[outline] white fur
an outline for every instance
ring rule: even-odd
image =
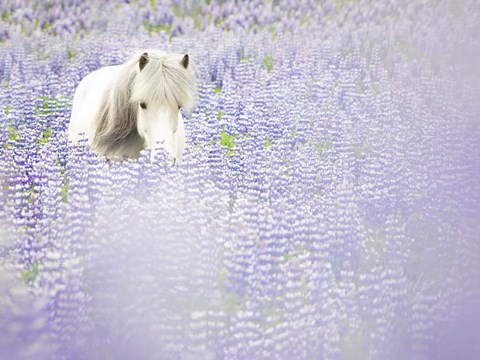
[[[75,145],[84,137],[87,144],[102,155],[112,158],[122,158],[129,155],[128,144],[113,150],[106,146],[98,146],[99,127],[104,116],[103,129],[111,129],[114,134],[128,132],[121,130],[127,126],[121,122],[135,122],[136,129],[147,147],[151,149],[152,159],[158,146],[162,146],[176,163],[180,162],[185,145],[185,133],[183,117],[178,106],[190,111],[196,100],[195,77],[191,62],[186,70],[181,63],[184,55],[168,54],[155,50],[147,50],[138,53],[127,62],[121,65],[105,67],[95,71],[86,76],[77,87],[74,97],[72,113],[68,131],[68,139]],[[123,117],[125,106],[133,106],[135,116],[130,119]],[[148,53],[148,62],[141,71],[139,67],[139,59],[144,52]],[[142,109],[139,104],[143,102],[147,104],[147,109]],[[112,139],[122,138],[115,135]]]

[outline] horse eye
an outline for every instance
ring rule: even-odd
[[[146,103],[145,102],[141,102],[143,103],[140,103],[140,107],[143,109],[146,109],[147,107]]]

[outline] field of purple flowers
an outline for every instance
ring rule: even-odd
[[[14,359],[472,359],[480,357],[480,70],[480,6],[476,0],[412,1],[399,7],[396,1],[341,0],[329,1],[269,1],[173,0],[151,1],[3,0],[0,9],[0,358]],[[66,136],[74,90],[83,76],[100,67],[124,62],[135,51],[146,47],[192,55],[198,66],[199,105],[186,118],[187,148],[182,165],[173,167],[162,153],[151,163],[147,151],[136,161],[109,164],[84,147],[69,147]]]

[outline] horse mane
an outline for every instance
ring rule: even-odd
[[[164,101],[173,106],[180,106],[190,112],[196,101],[195,74],[194,66],[189,65],[186,70],[181,63],[182,55],[174,54],[168,54],[154,50],[147,50],[149,60],[140,72],[139,65],[139,60],[143,52],[137,54],[124,64],[119,76],[113,80],[111,86],[105,93],[98,114],[99,124],[93,140],[93,148],[102,155],[125,156],[137,158],[145,145],[145,139],[138,134],[137,126],[138,104],[142,102]]]

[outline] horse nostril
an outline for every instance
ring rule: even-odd
[[[140,107],[143,109],[146,109],[147,107],[146,103],[145,102],[141,102],[143,103],[140,103]]]

